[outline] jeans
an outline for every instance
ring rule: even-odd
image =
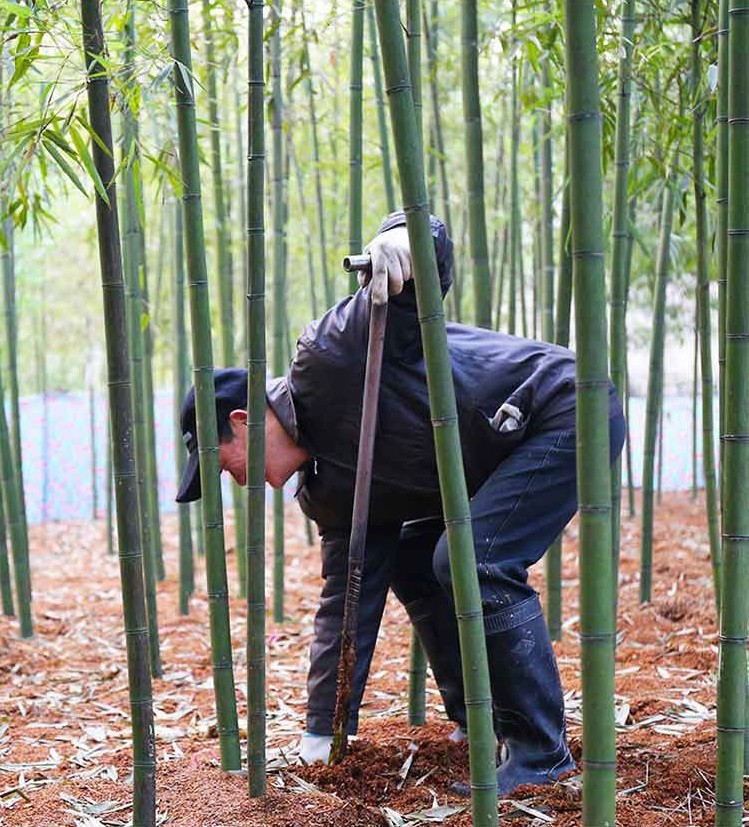
[[[576,437],[574,428],[537,433],[529,438],[498,466],[470,501],[470,508],[478,577],[486,630],[491,634],[493,616],[535,594],[528,582],[528,568],[538,561],[577,511]],[[442,587],[451,594],[451,578],[446,534],[442,534],[436,546],[433,562],[434,571]],[[620,415],[610,420],[610,460],[612,464],[621,451],[625,434],[624,418]]]

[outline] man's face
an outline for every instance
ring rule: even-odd
[[[228,471],[238,484],[242,486],[246,485],[247,475],[246,457],[247,445],[247,412],[242,410],[235,410],[230,413],[230,422],[233,438],[228,442],[222,442],[219,446],[219,464],[221,471]]]

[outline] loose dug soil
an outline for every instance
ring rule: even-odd
[[[469,803],[449,792],[453,781],[468,778],[467,748],[446,740],[451,731],[430,678],[425,727],[410,727],[407,722],[409,628],[404,611],[393,599],[388,605],[363,708],[359,735],[340,767],[300,766],[295,749],[304,721],[307,656],[319,586],[319,553],[307,544],[303,522],[292,504],[288,509],[285,624],[267,623],[268,731],[268,797],[249,800],[246,778],[221,772],[213,703],[205,578],[201,560],[195,582],[200,584],[188,617],[178,615],[176,523],[170,516],[162,524],[168,579],[157,586],[164,675],[153,686],[158,758],[157,787],[159,823],[176,827],[383,827],[403,819],[405,824],[444,822],[454,827],[471,825]],[[131,749],[118,561],[107,556],[103,523],[36,526],[30,532],[36,637],[20,641],[14,619],[0,618],[0,826],[7,827],[122,827],[130,821]],[[717,640],[703,502],[684,495],[667,495],[656,514],[653,603],[638,606],[638,522],[624,517],[616,677],[618,747],[617,816],[619,827],[662,827],[713,824]],[[574,522],[566,532],[564,559],[564,634],[556,649],[566,695],[569,738],[574,756],[580,758],[581,720],[578,602],[577,531]],[[498,805],[504,822],[565,827],[581,824],[580,781],[575,774],[553,788],[528,787]],[[245,611],[242,599],[232,597],[232,630],[240,720],[246,715]],[[235,552],[229,549],[229,583],[236,584]],[[532,573],[535,586],[543,591],[542,566]]]

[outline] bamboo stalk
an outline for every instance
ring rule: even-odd
[[[137,489],[131,403],[131,381],[127,345],[125,293],[122,272],[116,191],[114,181],[114,158],[109,103],[109,93],[100,5],[99,0],[81,0],[84,59],[87,74],[89,120],[97,140],[92,142],[93,160],[101,181],[105,182],[107,201],[97,192],[95,196],[101,277],[104,305],[108,381],[118,528],[120,575],[122,593],[133,747],[133,827],[156,827],[155,742],[143,572],[143,560],[138,523],[131,518],[137,511]]]
[[[173,217],[173,238],[174,248],[173,267],[174,337],[175,341],[174,354],[174,394],[176,479],[182,479],[185,462],[185,452],[179,424],[182,402],[188,389],[188,377],[189,373],[185,316],[184,238],[182,208],[179,200],[175,199],[172,209]],[[177,503],[179,528],[179,598],[180,614],[185,615],[189,614],[189,600],[194,591],[194,570],[193,549],[189,503]]]
[[[350,44],[349,126],[349,193],[348,252],[355,255],[360,253],[363,245],[362,234],[362,210],[363,190],[362,167],[363,137],[362,100],[363,82],[363,52],[364,0],[352,0],[352,10]],[[349,277],[349,291],[353,294],[358,288],[356,273],[351,273]]]
[[[714,438],[713,381],[711,318],[710,309],[710,276],[707,257],[709,244],[704,173],[704,119],[706,103],[702,86],[702,64],[701,51],[702,29],[702,0],[692,0],[692,80],[695,99],[693,106],[693,169],[696,231],[695,246],[697,257],[697,321],[701,380],[702,384],[702,450],[708,531],[716,607],[718,614],[720,605],[720,579],[721,557],[717,483],[715,464]]]
[[[489,260],[485,213],[483,145],[478,66],[478,24],[476,0],[465,0],[461,5],[461,32],[462,98],[465,136],[464,143],[469,224],[470,253],[474,296],[474,315],[476,324],[482,327],[491,327],[491,296],[489,290]]]
[[[631,231],[629,225],[629,203],[628,196],[630,171],[632,67],[636,0],[624,0],[621,9],[621,27],[617,90],[617,113],[616,118],[614,204],[612,222],[612,251],[610,305],[610,339],[611,343],[610,372],[619,397],[623,399],[626,384],[624,370],[626,343],[626,314],[629,268],[628,244]],[[619,569],[620,539],[621,486],[622,470],[621,457],[617,457],[612,469],[612,549],[615,571]],[[615,608],[618,602],[618,575],[615,579],[613,596]]]
[[[218,447],[208,284],[205,250],[189,28],[188,0],[169,0],[172,57],[174,61],[174,83],[179,141],[179,153],[183,190],[182,194],[192,334],[192,356],[200,464],[202,529],[206,555],[213,678],[216,703],[222,769],[237,771],[240,767],[239,739],[233,674],[221,491],[219,483]]]
[[[303,40],[304,61],[307,72],[305,84],[307,88],[310,117],[310,126],[312,138],[313,161],[315,173],[315,193],[317,213],[317,223],[324,297],[326,306],[331,306],[334,301],[334,292],[329,273],[327,250],[325,215],[320,156],[318,126],[315,97],[309,47],[309,41],[304,14],[303,4],[301,10],[301,20]]]
[[[432,421],[440,424],[434,428],[436,454],[445,518],[463,662],[471,771],[473,825],[477,827],[497,825],[495,752],[485,638],[474,553],[469,507],[462,465],[454,391],[433,241],[430,229],[422,150],[420,144],[399,17],[397,0],[376,0],[377,20],[404,205],[414,266],[417,302],[424,352]]]
[[[583,716],[583,824],[604,827],[615,824],[616,769],[615,764],[614,688],[615,622],[612,600],[601,600],[601,594],[613,593],[613,570],[611,552],[611,509],[609,459],[609,436],[608,361],[606,331],[601,155],[602,151],[600,95],[596,43],[596,17],[594,0],[565,0],[570,189],[577,356],[577,422],[578,494],[580,518],[580,604]]]
[[[378,128],[380,139],[380,153],[382,161],[384,186],[388,213],[394,211],[396,207],[394,178],[391,163],[387,119],[384,96],[382,86],[382,76],[377,39],[377,30],[373,4],[368,4],[366,8],[367,16],[367,22],[370,34],[370,54],[374,83]]]
[[[124,30],[125,98],[123,102],[123,139],[122,154],[125,167],[125,189],[123,239],[122,244],[127,305],[128,332],[132,385],[132,397],[138,497],[138,517],[140,524],[146,591],[151,671],[154,678],[162,675],[158,628],[158,614],[156,589],[157,561],[148,492],[148,451],[144,367],[144,339],[142,323],[142,306],[140,286],[141,256],[140,236],[142,232],[139,216],[134,160],[137,149],[137,138],[132,98],[136,93],[133,64],[135,45],[134,0],[127,0],[127,16]]]
[[[749,296],[745,288],[749,280],[749,200],[746,183],[749,177],[749,16],[745,0],[729,0],[728,55],[729,62],[728,125],[728,205],[726,229],[727,265],[726,300],[724,482],[722,487],[723,553],[721,584],[720,647],[718,673],[716,799],[715,827],[739,827],[743,821],[743,779],[747,706],[747,593],[749,589],[749,394],[747,348],[749,341]]]
[[[273,372],[275,376],[284,375],[287,365],[285,351],[287,339],[285,333],[285,220],[283,141],[283,100],[281,82],[281,43],[280,30],[282,18],[280,0],[273,4],[271,17],[272,33],[270,43],[271,54],[272,108],[271,125],[272,137],[273,223]],[[276,623],[284,622],[284,503],[282,490],[276,488],[273,492],[273,534],[274,542],[273,565],[273,618]]]
[[[653,504],[656,437],[662,406],[663,362],[664,357],[666,290],[670,273],[670,243],[673,219],[676,182],[675,155],[664,189],[660,236],[658,248],[654,294],[653,318],[647,393],[643,458],[642,507],[641,565],[640,576],[640,602],[647,602],[651,599],[652,579]]]
[[[248,269],[246,273],[246,322],[248,333],[248,380],[247,503],[248,525],[246,540],[248,583],[247,606],[247,658],[248,736],[247,753],[250,796],[263,796],[266,789],[265,741],[266,725],[265,698],[266,691],[265,660],[265,386],[266,356],[264,170],[265,166],[263,29],[263,0],[248,0],[249,13],[248,30],[249,53],[248,76],[249,85],[247,193],[248,215],[247,233],[248,245]]]

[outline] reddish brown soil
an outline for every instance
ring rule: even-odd
[[[430,678],[427,699],[428,724],[418,729],[407,724],[408,628],[405,614],[394,600],[388,606],[363,710],[359,736],[338,768],[296,764],[294,747],[304,722],[306,661],[319,585],[319,552],[307,545],[303,523],[291,505],[287,521],[286,623],[277,625],[268,618],[268,797],[249,800],[246,778],[221,773],[213,705],[204,571],[201,563],[189,618],[178,615],[175,521],[167,517],[163,526],[168,579],[158,587],[164,677],[154,681],[160,823],[177,827],[387,827],[396,810],[411,824],[443,821],[455,827],[472,824],[468,802],[450,793],[450,783],[468,776],[467,748],[447,741],[450,730]],[[15,620],[0,617],[0,827],[115,827],[129,823],[131,761],[127,688],[117,560],[107,556],[102,523],[34,527],[31,532],[36,637],[20,641]],[[617,823],[622,827],[669,827],[713,823],[717,641],[703,503],[684,495],[667,495],[657,512],[653,603],[638,606],[639,530],[637,521],[624,518],[617,667],[618,759]],[[564,555],[565,628],[557,650],[567,701],[569,738],[576,758],[581,752],[577,540],[575,524],[567,530]],[[518,824],[581,825],[580,779],[574,776],[553,788],[526,788],[514,796],[526,809],[500,801],[500,812]],[[242,599],[232,597],[232,624],[240,720],[245,716],[245,611]],[[230,583],[236,583],[235,553],[229,553]],[[542,591],[543,571],[533,572],[534,584]]]

